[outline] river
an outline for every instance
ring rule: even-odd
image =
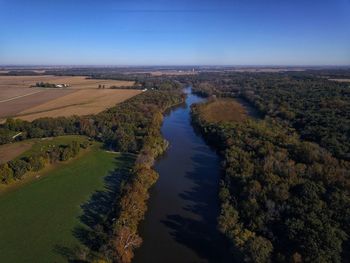
[[[188,88],[186,92],[188,96],[184,104],[172,110],[165,116],[161,131],[163,136],[170,144],[165,154],[155,163],[155,169],[160,175],[159,179],[150,192],[150,198],[148,204],[148,211],[143,222],[140,227],[140,233],[143,240],[142,246],[135,251],[134,263],[162,263],[225,262],[232,262],[229,258],[227,241],[217,229],[217,218],[219,211],[219,204],[218,195],[220,171],[220,158],[204,141],[200,135],[196,134],[191,124],[190,113],[190,106],[203,100],[202,98],[190,93],[192,89]]]

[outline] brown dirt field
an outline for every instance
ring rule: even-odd
[[[13,87],[9,87],[1,86],[1,83],[0,85],[0,102],[4,100],[5,100],[19,96],[32,93],[40,90],[41,89],[31,88],[27,88]]]
[[[201,107],[201,115],[209,122],[239,122],[247,119],[248,113],[244,106],[240,104],[240,103],[233,99],[228,99],[216,99],[213,101],[206,104]]]
[[[246,68],[238,68],[230,70],[227,71],[240,72],[263,72],[270,73],[283,72],[287,71],[300,72],[305,71],[305,68],[292,67],[290,68],[271,68],[255,67],[257,68],[252,67],[248,67]]]
[[[196,75],[197,73],[198,72],[186,71],[178,71],[172,70],[174,71],[154,71],[148,72],[153,76],[173,76],[190,75]]]
[[[16,116],[20,112],[25,110],[36,106],[49,101],[71,93],[77,92],[77,90],[60,89],[40,90],[38,89],[39,92],[28,96],[22,97],[8,101],[0,102],[0,122],[5,120],[3,119],[7,117]],[[31,92],[35,92],[38,90],[26,88]],[[0,88],[0,94],[2,94],[3,89]],[[15,96],[19,96],[18,94],[21,94],[22,90]],[[23,94],[28,94],[27,92]]]
[[[191,75],[195,75],[199,73],[187,70],[180,71],[176,70],[160,70],[150,71],[144,70],[146,71],[135,71],[125,72],[125,74],[150,74],[153,76],[174,76]]]
[[[138,90],[106,89],[82,89],[70,94],[28,109],[17,114],[17,117],[21,119],[30,121],[42,117],[56,117],[61,116],[84,115],[94,114],[100,112],[142,92],[143,91]]]
[[[54,84],[68,84],[72,87],[69,87],[75,89],[97,88],[99,84],[104,85],[108,88],[108,87],[113,86],[123,87],[127,86],[131,86],[135,83],[132,81],[111,80],[95,79],[88,79],[84,76],[59,76],[44,75],[40,76],[0,76],[0,88],[7,87],[27,88],[33,85],[37,82],[46,82]]]
[[[0,148],[0,164],[5,163],[11,160],[12,160],[23,153],[24,152],[28,150],[32,147],[33,142],[27,142],[29,141],[25,142],[20,142],[9,144],[1,145]]]
[[[14,117],[23,112],[26,116],[25,119],[32,120],[35,116],[67,116],[75,113],[79,115],[96,113],[116,104],[141,92],[133,90],[127,91],[109,90],[108,87],[113,86],[118,86],[120,87],[133,85],[135,83],[131,81],[105,80],[87,79],[83,76],[53,76],[45,75],[43,76],[0,76],[0,123],[4,121],[6,117]],[[30,88],[30,86],[42,81],[57,84],[65,83],[72,86],[68,88],[58,89],[36,88]],[[59,98],[75,92],[79,92],[75,96],[56,101]],[[107,89],[97,89],[98,85],[105,85]],[[44,113],[45,110],[49,110],[51,114],[45,115]],[[74,104],[77,106],[72,110]],[[41,107],[42,103],[46,105]],[[94,96],[97,96],[95,101]],[[85,92],[83,90],[90,90]],[[27,116],[29,114],[34,116]],[[58,112],[64,112],[61,114]]]
[[[37,82],[41,81],[46,82],[50,80],[54,76],[0,76],[0,88],[5,88],[3,87],[10,88],[14,87],[21,88],[27,88],[32,85],[33,85]]]

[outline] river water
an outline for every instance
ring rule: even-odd
[[[171,144],[161,159],[156,162],[155,169],[160,175],[159,179],[150,192],[150,198],[148,204],[148,210],[144,221],[140,227],[140,232],[143,242],[142,246],[135,251],[134,263],[157,263],[228,262],[233,262],[229,259],[227,242],[217,229],[217,218],[219,211],[218,193],[220,172],[220,158],[213,150],[209,148],[201,137],[195,133],[190,120],[190,106],[204,99],[190,93],[191,89],[185,89],[188,94],[185,104],[172,110],[165,116],[161,131],[163,136]]]

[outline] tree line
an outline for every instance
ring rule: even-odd
[[[291,72],[279,73],[229,73],[203,74],[197,78],[192,80],[194,84],[194,92],[201,95],[208,96],[215,95],[221,97],[241,97],[253,104],[263,115],[272,117],[277,120],[282,124],[296,129],[304,140],[312,141],[317,143],[328,150],[338,158],[350,160],[350,87],[349,83],[340,83],[328,80],[328,76],[346,76],[350,73],[346,71],[339,71],[323,70],[321,71]]]
[[[127,152],[134,152],[138,154],[136,161],[132,170],[131,176],[124,181],[121,185],[120,194],[116,202],[116,219],[113,224],[113,231],[105,246],[101,246],[97,254],[97,258],[106,262],[111,262],[130,263],[134,255],[134,250],[141,245],[142,239],[138,233],[138,225],[144,217],[147,207],[147,201],[149,197],[148,191],[158,178],[158,174],[152,168],[155,159],[164,152],[168,144],[162,137],[160,133],[160,128],[162,123],[163,117],[162,113],[167,109],[184,101],[184,96],[181,91],[180,86],[176,84],[175,88],[153,90],[144,93],[103,113],[104,120],[109,119],[101,123],[110,125],[108,130],[110,131],[117,127],[113,137],[109,132],[101,137],[105,139],[105,144],[120,151]],[[106,126],[102,126],[99,130],[105,130]]]
[[[185,98],[180,89],[176,88],[167,90],[154,90],[143,93],[100,114],[95,116],[98,122],[86,121],[81,128],[84,133],[101,140],[105,142],[105,146],[119,151],[137,153],[137,158],[130,174],[120,185],[119,193],[114,203],[113,214],[114,221],[111,226],[107,219],[106,226],[101,229],[107,229],[107,233],[103,235],[83,258],[79,256],[79,260],[91,262],[111,262],[130,263],[134,255],[134,250],[141,245],[142,239],[138,233],[138,227],[141,220],[143,220],[147,207],[147,201],[149,197],[148,191],[158,178],[158,174],[152,168],[155,159],[164,152],[168,144],[162,137],[160,133],[160,128],[162,123],[163,117],[162,113],[167,109],[183,102]]]
[[[0,125],[0,144],[33,138],[54,137],[64,135],[85,135],[104,143],[105,148],[118,151],[136,153],[142,148],[143,138],[147,133],[148,126],[151,122],[153,114],[158,110],[163,110],[182,101],[183,97],[180,84],[176,82],[169,82],[167,81],[156,86],[151,90],[147,91],[100,113],[95,115],[82,116],[60,117],[54,118],[48,117],[37,119],[31,122],[11,118],[7,119],[5,123]],[[14,139],[13,136],[18,133],[22,133]]]

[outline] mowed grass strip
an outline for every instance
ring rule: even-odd
[[[118,155],[105,152],[95,146],[90,150],[77,159],[62,165],[41,178],[14,191],[0,195],[0,262],[67,262],[65,258],[57,252],[56,247],[62,247],[73,248],[80,244],[73,234],[73,230],[77,227],[84,227],[78,218],[82,213],[81,205],[89,200],[92,194],[99,190],[104,190],[104,177],[118,168],[125,168],[125,165],[131,165]]]
[[[235,100],[228,98],[222,99],[214,99],[208,102],[200,107],[201,116],[205,118],[209,122],[239,122],[244,120],[248,117],[247,111],[244,106]]]

